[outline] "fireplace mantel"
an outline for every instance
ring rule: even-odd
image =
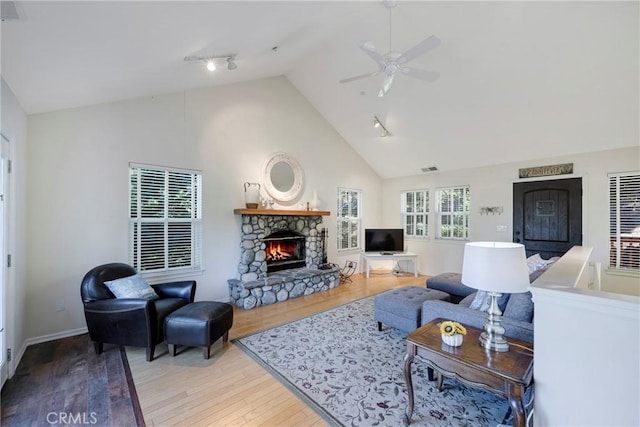
[[[288,210],[264,209],[251,209],[242,208],[238,209],[234,209],[234,215],[252,215],[275,216],[330,216],[330,211],[326,211]]]

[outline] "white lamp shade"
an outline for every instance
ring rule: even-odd
[[[530,284],[525,251],[523,244],[504,242],[472,242],[465,245],[462,275],[461,280],[463,284],[476,289],[492,292],[505,293],[522,293],[527,291]]]

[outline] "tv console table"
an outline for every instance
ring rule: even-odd
[[[370,273],[370,263],[373,261],[381,261],[385,260],[402,261],[410,261],[413,263],[414,271],[414,276],[417,277],[418,276],[417,267],[417,255],[409,252],[397,253],[373,252],[362,252],[360,256],[361,256],[361,266],[363,266],[366,273],[366,277],[368,280]],[[361,273],[363,272],[361,267]]]

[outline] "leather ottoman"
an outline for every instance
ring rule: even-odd
[[[164,336],[169,349],[170,356],[175,356],[176,345],[193,346],[203,347],[203,355],[205,359],[209,358],[210,345],[222,336],[224,342],[228,342],[228,332],[233,323],[233,309],[230,304],[219,302],[202,301],[188,304],[180,308],[167,316],[164,321]]]
[[[389,290],[375,297],[374,304],[374,318],[378,323],[378,330],[381,331],[383,323],[389,326],[408,332],[412,331],[421,326],[421,307],[423,302],[429,300],[436,300],[449,301],[449,296],[447,293],[435,290],[431,290],[421,286],[406,286],[400,288]]]

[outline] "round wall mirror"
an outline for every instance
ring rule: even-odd
[[[297,198],[302,191],[304,178],[302,170],[297,161],[284,153],[276,153],[269,158],[265,163],[263,169],[263,179],[265,187],[270,196],[278,201],[285,202],[291,201]]]
[[[280,161],[272,166],[270,174],[270,179],[275,189],[281,192],[286,192],[290,190],[293,186],[295,179],[293,169],[288,163]]]

